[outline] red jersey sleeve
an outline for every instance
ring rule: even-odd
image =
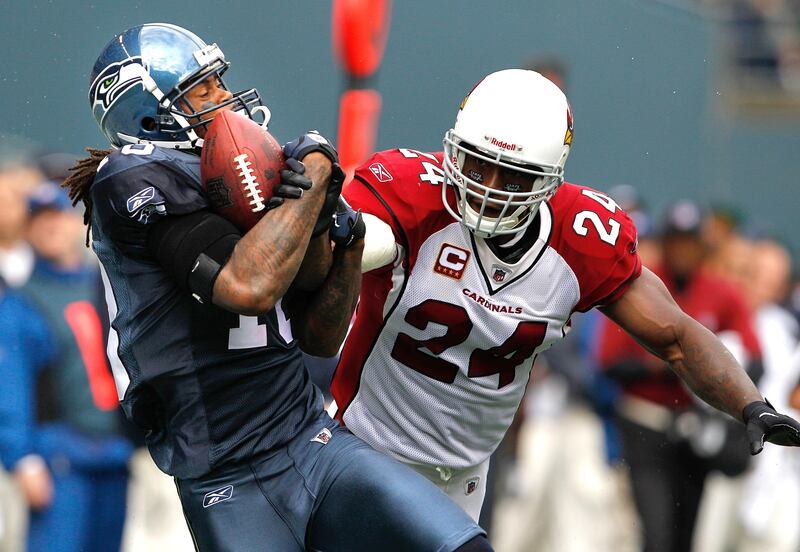
[[[628,215],[608,196],[591,188],[564,183],[549,203],[553,213],[554,224],[551,244],[570,266],[578,280],[580,291],[580,299],[574,310],[584,312],[596,306],[608,304],[619,298],[627,288],[641,273],[642,265],[637,250],[637,235],[635,225]]]
[[[413,266],[419,246],[431,233],[454,221],[442,206],[442,187],[444,183],[444,174],[442,168],[442,153],[427,153],[402,148],[376,153],[356,169],[353,180],[348,184],[343,194],[352,207],[374,215],[390,225],[394,233],[396,241],[404,247],[410,264]]]

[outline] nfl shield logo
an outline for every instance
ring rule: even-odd
[[[504,281],[509,272],[505,269],[496,265],[492,267],[493,270],[492,277],[494,281],[499,283]]]
[[[481,477],[474,477],[466,481],[465,486],[465,494],[468,495],[472,494],[477,488]]]
[[[316,442],[320,443],[324,445],[328,443],[332,437],[332,434],[330,430],[326,428],[322,428],[315,437],[310,440],[310,442]]]

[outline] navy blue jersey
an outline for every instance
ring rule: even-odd
[[[208,201],[201,190],[198,155],[146,145],[127,146],[109,155],[99,168],[92,189],[92,246],[100,260],[112,324],[108,348],[121,405],[129,418],[148,431],[147,444],[156,463],[164,472],[179,477],[199,477],[224,462],[234,461],[283,445],[320,413],[322,406],[321,394],[311,383],[279,301],[273,310],[260,317],[238,315],[197,301],[168,274],[148,251],[146,243],[149,227],[164,217],[183,215],[208,208]]]

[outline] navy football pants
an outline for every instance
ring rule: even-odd
[[[323,413],[316,424],[311,424],[285,447],[246,462],[226,466],[200,478],[178,480],[177,484],[186,517],[197,547],[201,552],[242,551],[294,552],[307,550],[317,552],[449,552],[483,532],[466,513],[430,482],[412,470],[377,452]],[[323,428],[330,430],[331,438],[324,444],[325,437],[315,440]]]

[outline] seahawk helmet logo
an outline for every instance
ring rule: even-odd
[[[138,84],[142,84],[142,74],[148,70],[141,56],[133,57],[108,65],[97,77],[90,88],[89,97],[93,109],[98,106],[102,107],[103,111],[107,111],[125,92]]]

